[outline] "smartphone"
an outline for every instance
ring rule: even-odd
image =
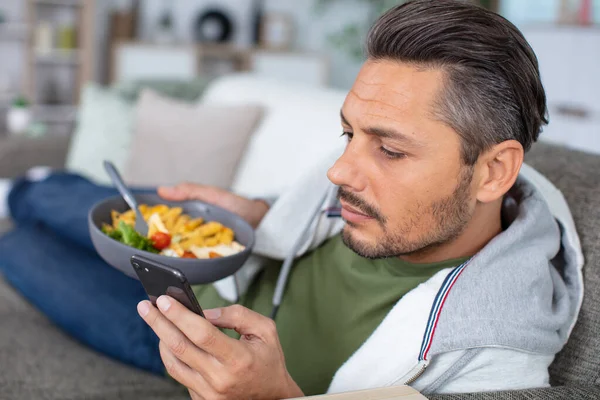
[[[162,295],[167,295],[177,300],[191,311],[203,317],[203,312],[196,298],[186,277],[181,271],[177,269],[140,256],[135,255],[131,257],[130,261],[152,304],[156,305],[156,300]]]

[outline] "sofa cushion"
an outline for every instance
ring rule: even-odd
[[[600,209],[600,156],[570,150],[545,144],[537,143],[526,157],[526,162],[536,168],[557,186],[563,193],[570,207],[581,241],[585,258],[584,273],[584,299],[578,321],[566,346],[557,356],[550,369],[551,375],[551,383],[555,385],[574,384],[578,382],[600,384]]]
[[[138,102],[135,113],[134,134],[130,156],[124,176],[130,184],[141,186],[168,185],[188,181],[227,188],[231,185],[238,163],[261,116],[261,108],[254,105],[213,105],[191,104],[167,98],[147,89],[142,94]]]
[[[24,400],[35,399],[60,400],[81,399],[169,399],[176,400],[190,398],[181,387],[162,377],[151,375],[107,358],[76,342],[54,326],[50,321],[25,301],[0,278],[0,358],[0,397],[4,399]]]
[[[103,168],[102,162],[106,159],[112,161],[117,168],[121,169],[125,166],[129,153],[133,115],[133,106],[112,89],[103,88],[94,84],[89,84],[82,90],[81,105],[78,115],[78,121],[67,156],[66,166],[68,170],[81,174],[98,183],[109,183],[110,180]]]

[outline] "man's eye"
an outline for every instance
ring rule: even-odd
[[[392,159],[400,159],[405,157],[406,155],[403,153],[397,152],[393,152],[383,147],[380,148],[381,151],[387,158]]]
[[[353,136],[353,133],[351,132],[346,132],[346,131],[342,133],[341,137],[344,137],[345,136],[348,142],[350,142]]]

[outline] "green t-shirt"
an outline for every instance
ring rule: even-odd
[[[276,320],[277,327],[288,370],[291,375],[306,395],[322,394],[326,391],[336,371],[362,344],[372,333],[399,299],[405,294],[425,281],[442,269],[459,265],[467,259],[450,260],[432,264],[411,264],[396,258],[371,260],[360,257],[345,246],[339,234],[327,241],[317,249],[297,260],[291,272],[286,290]],[[269,315],[272,307],[271,302],[282,262],[271,261],[257,277],[240,303],[264,315]],[[219,297],[214,287],[194,287],[200,306],[210,308],[230,305]]]

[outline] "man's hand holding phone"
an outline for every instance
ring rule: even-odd
[[[138,312],[159,337],[161,357],[168,373],[175,379],[188,388],[193,399],[234,399],[245,398],[278,399],[304,396],[287,371],[284,358],[274,321],[239,305],[223,308],[204,311],[206,319],[192,312],[169,296],[161,296],[157,301],[158,310],[148,301],[139,302]],[[232,339],[217,328],[235,329],[241,336],[239,340]]]

